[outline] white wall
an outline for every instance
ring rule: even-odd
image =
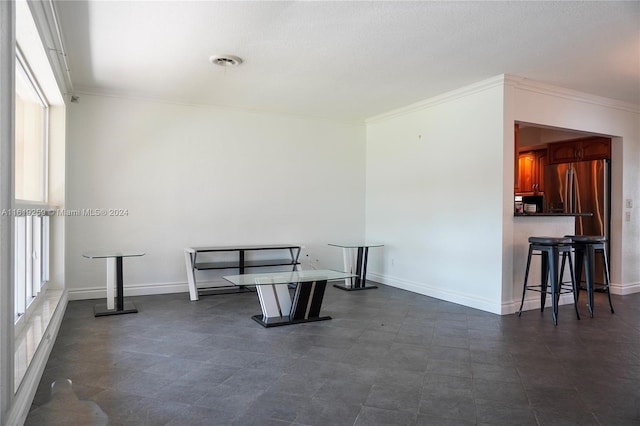
[[[504,160],[503,97],[502,78],[495,78],[367,121],[367,189],[366,233],[369,240],[385,243],[384,256],[377,262],[372,262],[369,269],[371,277],[384,283],[427,295],[493,312],[500,313],[503,273],[502,269],[503,169]]]
[[[640,291],[640,199],[640,113],[638,107],[599,97],[542,84],[537,82],[508,75],[505,81],[505,126],[511,125],[514,121],[518,121],[612,136],[612,198],[611,265],[612,291],[619,294],[627,294]],[[514,223],[505,217],[506,228],[505,235],[506,239],[513,230],[507,229]],[[505,157],[504,169],[512,168],[512,160]],[[625,199],[633,200],[633,208],[625,208]],[[511,198],[511,194],[505,194],[505,203]],[[628,211],[631,220],[626,222],[625,215]],[[505,146],[509,146],[509,141],[505,139]],[[514,288],[522,285],[514,283]]]
[[[120,217],[67,217],[66,279],[71,299],[104,297],[105,262],[83,258],[82,253],[87,250],[113,248],[133,248],[146,251],[146,257],[125,260],[125,294],[135,294],[186,291],[186,275],[182,251],[188,246],[287,243],[306,245],[304,252],[320,267],[341,267],[341,252],[326,245],[332,241],[364,237],[365,125],[334,122],[319,119],[89,95],[80,95],[80,103],[70,105],[67,174],[66,209],[127,209],[128,215]]]
[[[104,264],[82,258],[81,253],[89,249],[125,247],[147,250],[146,257],[125,262],[125,279],[131,294],[186,290],[181,249],[192,245],[293,242],[305,245],[316,266],[341,268],[340,253],[326,246],[327,242],[365,237],[386,244],[382,250],[371,251],[369,277],[401,288],[498,313],[520,296],[521,283],[514,283],[512,191],[513,179],[513,121],[614,136],[612,270],[615,292],[625,294],[640,288],[638,207],[623,209],[625,198],[640,204],[637,182],[640,146],[638,111],[608,100],[575,93],[510,76],[500,76],[366,121],[366,130],[360,125],[288,116],[86,95],[71,107],[68,167],[67,209],[127,208],[128,217],[67,217],[67,284],[72,298],[104,296]],[[628,210],[632,221],[623,221]]]
[[[509,313],[520,303],[522,284],[517,270],[522,264],[515,240],[521,237],[514,232],[513,199],[514,146],[513,123],[517,121],[555,128],[612,136],[612,226],[611,247],[612,291],[621,295],[640,291],[640,230],[639,221],[640,115],[637,107],[508,75],[502,75],[367,121],[367,196],[366,229],[367,239],[385,243],[384,255],[370,265],[371,277],[390,285],[497,313]],[[632,200],[634,208],[625,208],[626,199]],[[625,213],[630,213],[630,221],[625,220]]]

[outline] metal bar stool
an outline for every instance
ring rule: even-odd
[[[606,247],[607,239],[603,236],[578,236],[570,235],[566,238],[571,238],[576,255],[576,282],[578,287],[582,281],[582,270],[584,265],[587,296],[587,304],[589,312],[591,318],[593,318],[594,302],[594,291],[596,287],[600,290],[607,293],[610,308],[613,315],[614,309],[612,304],[609,287],[610,283],[609,267]],[[603,262],[603,268],[605,283],[600,283],[596,282],[595,277],[595,257],[596,253],[601,253]]]
[[[577,305],[577,290],[571,254],[573,250],[572,239],[564,237],[529,237],[529,246],[527,262],[525,273],[523,292],[520,308],[517,316],[521,316],[525,297],[527,290],[541,292],[541,312],[544,311],[547,293],[547,288],[550,280],[550,289],[552,305],[552,314],[554,325],[557,325],[557,319],[558,305],[560,294],[572,292],[574,296],[574,306],[578,320],[580,318]],[[528,279],[532,255],[541,255],[541,284],[532,286],[528,285]],[[562,281],[565,263],[568,258],[571,280],[571,286],[565,285]],[[562,258],[560,272],[560,276],[558,269],[558,261],[561,254]]]

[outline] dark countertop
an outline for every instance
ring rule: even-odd
[[[594,213],[514,213],[514,217],[552,217],[556,216],[561,217],[571,216],[576,217],[592,217]]]

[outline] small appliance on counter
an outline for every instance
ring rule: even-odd
[[[543,213],[543,202],[544,204],[543,196],[522,196],[523,207],[524,213],[532,214],[537,213]]]
[[[514,201],[514,212],[518,214],[520,214],[524,212],[523,204],[522,200],[522,196],[515,196]]]

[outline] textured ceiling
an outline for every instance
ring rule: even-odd
[[[187,103],[219,105],[349,120],[362,119],[504,73],[513,74],[555,85],[640,105],[640,2],[434,2],[358,2],[130,1],[56,1],[75,91],[154,98]],[[215,67],[208,60],[214,54],[234,54],[245,61],[237,68]]]

